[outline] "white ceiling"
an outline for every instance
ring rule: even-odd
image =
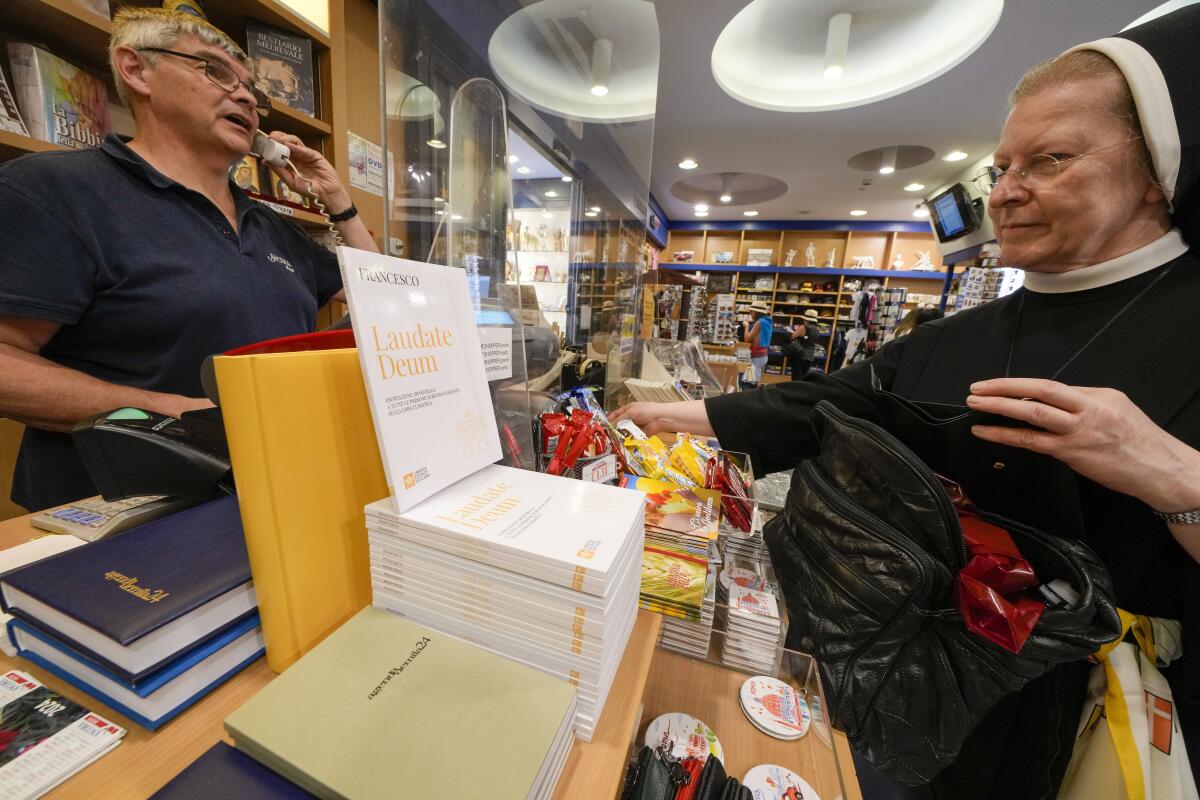
[[[910,220],[918,197],[900,188],[914,180],[933,189],[994,148],[1006,111],[1006,96],[1026,69],[1076,44],[1111,35],[1156,6],[1162,0],[1008,0],[994,32],[972,55],[943,75],[903,94],[855,108],[820,112],[780,112],[751,107],[732,98],[718,86],[711,68],[712,47],[725,27],[751,0],[656,0],[662,47],[655,128],[651,191],[672,221],[695,220],[692,205],[672,197],[669,186],[682,178],[708,173],[743,170],[777,177],[789,185],[789,192],[775,200],[750,206],[713,203],[705,222],[728,220],[747,221],[741,211],[751,207],[760,211],[756,220],[850,220],[849,209],[868,209],[866,220]],[[847,168],[846,160],[862,151],[898,144],[926,146],[938,154],[932,162],[884,176]],[[970,154],[966,162],[946,163],[940,156],[957,148]],[[676,165],[686,157],[700,162],[698,170],[684,171]],[[859,188],[864,178],[872,181],[870,188]]]

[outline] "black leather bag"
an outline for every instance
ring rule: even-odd
[[[1022,554],[1033,564],[1040,583],[1066,578],[1080,596],[1069,608],[1047,608],[1018,655],[1007,651],[967,630],[953,598],[953,581],[966,560],[966,548],[951,499],[934,474],[902,443],[874,424],[847,416],[823,401],[811,413],[821,455],[798,465],[783,512],[769,523],[763,533],[791,615],[787,646],[816,656],[832,720],[847,734],[857,752],[882,772],[902,783],[921,786],[954,760],[971,729],[998,700],[1063,662],[1084,659],[1121,632],[1110,577],[1100,558],[1081,542],[1061,538],[982,511],[980,517],[1009,531]]]

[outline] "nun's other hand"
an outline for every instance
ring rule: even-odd
[[[1106,388],[1078,387],[1042,379],[1004,378],[974,383],[966,403],[972,410],[1000,415],[1027,423],[1031,427],[973,426],[972,433],[981,439],[1049,455],[1061,461],[1081,475],[1107,488],[1138,498],[1156,510],[1170,512],[1200,508],[1200,453],[1157,426],[1123,392]]]

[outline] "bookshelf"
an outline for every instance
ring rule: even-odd
[[[671,230],[661,266],[688,272],[712,272],[732,275],[737,318],[749,321],[748,307],[755,299],[767,303],[776,326],[791,327],[809,308],[817,311],[827,345],[826,369],[832,356],[831,342],[834,332],[852,323],[849,317],[854,289],[847,288],[848,281],[878,281],[884,288],[903,287],[913,294],[944,299],[948,273],[943,266],[932,272],[887,267],[898,255],[908,266],[916,263],[918,251],[927,251],[938,259],[938,244],[927,224],[901,223],[872,223],[868,225],[829,223],[826,228],[818,225],[787,227],[787,223],[760,223],[731,228]],[[805,262],[805,250],[811,241],[815,252],[814,263],[826,264],[832,251],[834,267],[794,266]],[[748,266],[751,249],[771,252],[770,266]],[[853,268],[855,256],[870,256],[878,267],[873,269]],[[713,263],[712,256],[716,253],[733,254],[734,263]],[[680,251],[692,251],[694,261],[674,261]],[[785,267],[788,250],[795,250],[791,267]]]

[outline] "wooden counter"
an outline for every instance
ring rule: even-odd
[[[220,739],[233,743],[225,734],[221,722],[274,677],[262,658],[156,732],[150,732],[27,660],[10,658],[0,653],[0,670],[18,669],[29,673],[66,696],[126,727],[128,732],[117,748],[80,772],[46,797],[51,798],[110,798],[117,800],[137,800],[150,796]],[[643,695],[661,624],[660,616],[641,610],[592,742],[575,742],[557,789],[555,798],[615,798],[625,771],[625,762],[639,717]],[[11,547],[43,533],[30,527],[25,516],[0,523],[0,549]]]

